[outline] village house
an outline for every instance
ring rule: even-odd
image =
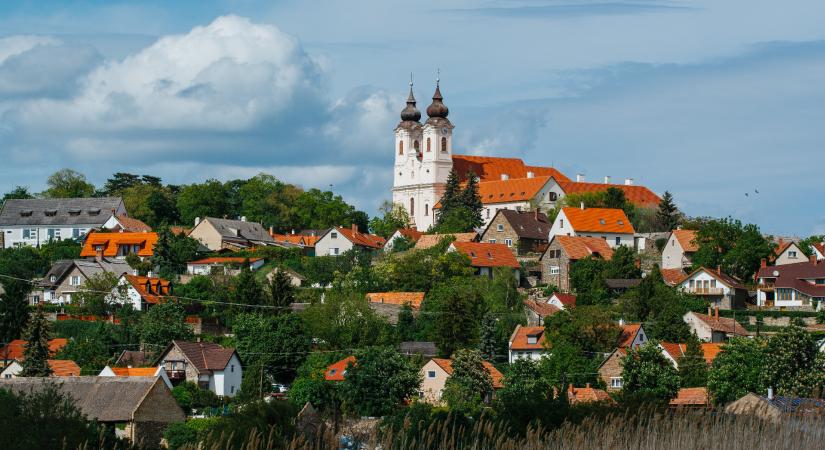
[[[48,359],[47,362],[52,372],[51,377],[76,377],[81,375],[81,369],[73,360],[62,360]],[[22,363],[19,361],[13,361],[0,372],[0,378],[7,379],[17,378],[23,369]]]
[[[103,228],[107,230],[117,232],[131,232],[140,233],[151,232],[154,230],[148,224],[136,218],[128,217],[126,214],[112,215]]]
[[[203,389],[207,389],[220,396],[234,397],[241,385],[243,368],[237,352],[232,348],[225,348],[216,343],[194,342],[175,340],[159,355],[157,364],[163,368],[173,385],[186,381],[195,383]]]
[[[547,248],[540,258],[542,270],[542,282],[555,286],[562,291],[569,292],[571,288],[569,280],[570,268],[575,261],[588,258],[600,258],[606,260],[611,260],[614,251],[605,240],[597,237],[591,237],[558,235],[552,237]]]
[[[660,342],[658,345],[666,359],[678,370],[679,366],[679,361],[685,354],[687,350],[687,344],[683,343],[674,343]],[[724,344],[718,343],[702,342],[700,346],[704,356],[705,362],[710,365],[722,349]]]
[[[49,303],[66,304],[72,303],[74,296],[80,291],[87,280],[94,276],[105,272],[119,275],[133,270],[124,260],[103,258],[92,260],[60,260],[55,262],[43,278],[37,285],[37,295],[30,296],[34,302],[42,300]]]
[[[672,408],[685,409],[710,409],[712,406],[708,392],[706,387],[692,387],[688,388],[682,388],[677,392],[677,396],[669,401],[669,406]]]
[[[749,336],[749,333],[735,319],[731,318],[719,317],[719,309],[712,310],[709,306],[707,315],[691,311],[685,314],[683,318],[690,328],[691,332],[696,333],[700,340],[707,342],[718,343],[723,343],[728,341],[731,337],[738,336]]]
[[[477,276],[493,278],[495,268],[511,269],[516,279],[517,285],[520,281],[520,265],[511,251],[503,244],[496,244],[472,242],[452,242],[446,251],[457,251],[463,254],[469,258],[471,267],[475,268]]]
[[[423,301],[425,294],[424,292],[382,292],[380,293],[368,293],[366,297],[370,307],[376,314],[388,320],[389,323],[395,325],[398,321],[398,317],[405,305],[410,305],[414,315],[417,315]]]
[[[56,386],[64,395],[72,397],[81,413],[89,419],[110,427],[118,437],[125,438],[136,443],[140,442],[154,446],[159,445],[164,431],[169,424],[183,422],[187,417],[172,395],[170,390],[160,378],[140,377],[106,377],[85,376],[62,378],[58,384],[51,378],[34,377],[0,380],[0,389],[7,389],[17,394],[40,391],[48,386]]]
[[[0,232],[3,248],[19,246],[38,246],[51,240],[74,239],[79,240],[90,230],[116,225],[115,217],[128,215],[121,197],[101,197],[99,198],[59,198],[37,199],[9,199],[5,201],[0,212]]]
[[[276,244],[284,246],[288,248],[295,246],[302,249],[302,253],[307,256],[315,256],[315,245],[319,237],[316,230],[307,230],[297,234],[294,230],[289,234],[278,234],[273,232],[273,228],[271,226],[269,233],[275,242]]]
[[[216,274],[230,276],[234,276],[240,273],[240,268],[247,262],[248,268],[253,271],[257,270],[263,266],[265,262],[264,258],[256,257],[247,258],[239,257],[209,257],[187,263],[187,273],[191,275],[212,275]]]
[[[415,248],[417,250],[421,250],[431,248],[442,242],[445,238],[449,238],[453,242],[476,242],[479,237],[477,233],[473,232],[468,232],[466,233],[438,234],[426,234],[421,236],[416,243]]]
[[[354,365],[356,362],[356,358],[353,356],[349,356],[332,364],[328,366],[324,373],[325,380],[330,381],[343,381],[346,375],[347,370],[350,365]]]
[[[452,359],[432,358],[420,370],[423,379],[419,393],[419,398],[428,403],[439,406],[442,402],[442,395],[447,379],[453,374]],[[491,377],[494,391],[503,387],[502,381],[503,375],[489,362],[483,360],[483,365]]]
[[[399,228],[387,239],[383,249],[386,252],[391,252],[394,247],[394,243],[396,239],[405,239],[409,241],[414,245],[424,234],[415,229],[411,228]]]
[[[767,266],[765,260],[762,261],[762,266],[756,274],[757,284],[757,305],[761,307],[799,307],[807,309],[821,309],[825,294],[825,264],[816,259],[816,255],[811,255],[808,261],[778,266]]]
[[[97,376],[104,377],[160,377],[170,390],[173,386],[165,371],[162,366],[146,367],[124,367],[110,366],[106,365]]]
[[[24,357],[25,346],[27,345],[27,341],[20,339],[16,339],[0,348],[0,360],[3,363],[0,366],[4,368],[11,363],[15,361],[21,362]],[[67,345],[68,341],[66,338],[55,338],[49,340],[48,344],[50,356],[53,356],[58,353],[61,349]]]
[[[523,300],[527,322],[527,326],[542,326],[546,317],[558,313],[561,309],[543,300],[539,299],[528,298]]]
[[[227,250],[234,251],[252,248],[252,247],[276,245],[275,241],[260,223],[248,222],[244,216],[239,220],[206,217],[202,219],[196,218],[194,227],[189,233],[189,237],[197,240],[211,251]]]
[[[557,292],[552,294],[548,300],[548,304],[555,306],[561,310],[566,310],[575,307],[576,303],[576,296],[572,294],[566,294]]]
[[[291,269],[284,267],[279,266],[274,268],[266,274],[266,278],[268,282],[271,282],[277,273],[281,272],[285,274],[290,281],[290,284],[294,287],[301,287],[306,280],[306,277]]]
[[[672,231],[665,245],[662,250],[662,258],[661,269],[682,269],[691,267],[693,254],[698,250],[698,244],[696,241],[697,231],[693,230],[688,230],[678,229]]]
[[[627,324],[621,326],[622,331],[619,336],[616,349],[607,356],[598,369],[599,377],[603,380],[607,387],[608,391],[614,391],[621,390],[623,386],[622,368],[621,361],[627,354],[628,349],[636,349],[648,342],[648,338],[641,324]]]
[[[796,242],[790,241],[784,241],[780,240],[774,252],[772,260],[773,265],[778,266],[803,262],[807,262],[809,258],[805,254]]]
[[[320,236],[315,246],[315,251],[317,256],[338,256],[348,251],[355,249],[370,252],[374,252],[383,249],[386,240],[380,236],[359,232],[357,224],[352,224],[351,228],[338,227],[332,228]]]
[[[151,257],[158,238],[157,233],[151,232],[140,233],[122,232],[99,232],[93,231],[88,234],[80,254],[81,258],[97,259],[110,258],[124,259],[130,254],[134,254],[143,259]]]
[[[812,254],[816,256],[817,260],[825,260],[825,242],[820,242],[822,243],[816,243],[812,244]]]
[[[517,325],[510,338],[508,344],[508,362],[512,364],[519,359],[526,359],[537,360],[547,354],[548,350],[545,345],[544,326],[527,326]]]
[[[172,292],[172,285],[171,281],[155,277],[141,276],[127,274],[123,273],[120,277],[117,285],[107,297],[107,301],[111,303],[124,304],[131,304],[134,309],[138,311],[145,311],[152,305],[158,304],[163,297],[171,296]]]
[[[682,268],[676,268],[674,269],[661,269],[660,272],[662,276],[663,280],[665,284],[671,287],[676,287],[683,281],[687,274]]]
[[[616,403],[605,390],[595,388],[591,387],[590,383],[586,383],[585,388],[579,388],[575,387],[571,384],[569,385],[566,393],[568,398],[568,404],[573,405],[584,403],[599,402],[603,402]]]
[[[623,210],[608,208],[585,208],[583,204],[580,208],[568,207],[562,208],[550,230],[550,237],[559,236],[579,236],[599,238],[604,239],[612,249],[622,245],[633,248],[635,231],[632,225]]]
[[[504,209],[499,210],[487,226],[480,239],[481,242],[505,244],[516,255],[525,255],[531,253],[540,253],[545,250],[549,237],[550,224],[546,215],[537,211],[519,211]]]
[[[774,396],[772,388],[768,388],[768,396],[763,396],[753,393],[749,393],[737,400],[727,405],[724,410],[727,414],[752,415],[775,424],[796,420],[806,417],[822,417],[825,412],[825,400],[821,399],[780,396]]]
[[[733,309],[744,308],[749,297],[747,288],[738,280],[733,277],[722,272],[720,267],[715,270],[701,267],[688,275],[679,283],[678,288],[685,292],[705,298],[712,307],[717,307],[721,309]]]

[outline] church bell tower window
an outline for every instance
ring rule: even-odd
[[[403,155],[403,141],[399,141],[398,149],[398,153],[399,155]]]
[[[426,141],[426,151],[429,152],[431,151],[431,139],[428,137]]]
[[[441,140],[441,151],[443,152],[447,152],[447,139],[446,137],[442,137]]]

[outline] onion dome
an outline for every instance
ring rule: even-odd
[[[439,82],[437,82],[437,86],[434,94],[432,98],[432,103],[428,107],[426,111],[428,116],[431,118],[447,118],[449,111],[448,107],[443,103],[443,98],[441,94],[440,89]]]
[[[406,121],[417,122],[421,119],[421,112],[417,109],[416,105],[416,101],[414,97],[413,90],[413,84],[411,80],[410,85],[410,90],[408,98],[406,103],[406,107],[402,111],[400,116],[402,121]]]

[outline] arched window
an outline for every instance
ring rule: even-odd
[[[429,205],[425,203],[425,214],[423,215],[428,216],[429,216]]]
[[[442,137],[441,140],[441,151],[443,152],[447,152],[447,141],[446,137]]]
[[[416,153],[418,153],[420,148],[420,146],[419,141],[415,140],[413,144],[413,147]]]
[[[426,151],[429,152],[431,151],[431,139],[428,137],[426,141]]]
[[[403,141],[399,141],[398,149],[398,153],[399,155],[403,155]]]
[[[414,216],[415,212],[414,205],[414,199],[412,198],[410,198],[410,216]]]

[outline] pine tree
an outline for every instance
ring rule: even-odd
[[[482,210],[483,212],[484,207],[478,192],[478,177],[470,170],[467,175],[467,183],[460,195],[460,203],[461,207],[466,208],[469,212],[468,218],[472,221],[470,224],[471,228],[477,228],[483,226]]]
[[[440,201],[442,211],[449,210],[456,206],[458,203],[458,199],[461,193],[460,181],[457,173],[453,167],[448,175],[445,188],[445,191]]]
[[[262,302],[263,290],[260,283],[256,280],[254,272],[251,271],[248,257],[243,263],[239,274],[233,281],[232,300],[237,303],[246,304],[259,304]]]
[[[23,356],[21,377],[46,377],[51,375],[52,371],[48,363],[50,356],[49,346],[50,332],[49,324],[43,313],[42,308],[38,308],[36,312],[31,318],[25,334],[27,341]]]
[[[268,289],[270,304],[280,308],[286,308],[295,301],[295,289],[292,285],[290,279],[287,275],[284,269],[280,268],[274,272],[269,283]]]
[[[158,272],[160,277],[168,279],[173,279],[176,275],[174,268],[172,252],[172,235],[168,227],[164,227],[157,231],[158,238],[153,249],[153,255],[151,258],[151,265],[158,268]]]
[[[669,191],[665,191],[660,202],[658,210],[656,214],[656,219],[659,226],[662,231],[671,231],[677,228],[679,218],[678,209],[675,204],[672,195]]]
[[[685,354],[678,360],[680,383],[680,387],[701,387],[707,385],[707,378],[708,368],[700,342],[695,333],[692,333],[687,341]]]
[[[481,335],[479,345],[479,350],[483,358],[489,361],[493,361],[497,355],[496,330],[496,320],[492,315],[488,314],[483,317],[481,328]]]

